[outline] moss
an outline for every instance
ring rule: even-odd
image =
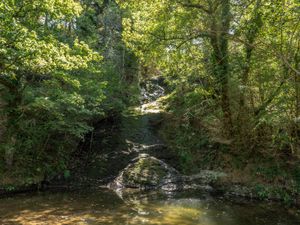
[[[145,158],[147,159],[141,159],[131,167],[123,173],[124,180],[127,184],[132,185],[148,185],[152,186],[159,185],[163,180],[167,174],[168,172],[159,162],[155,160],[150,158]]]

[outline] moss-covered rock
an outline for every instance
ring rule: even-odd
[[[142,154],[132,161],[119,175],[109,187],[116,188],[114,189],[127,188],[152,189],[179,190],[182,183],[182,177],[176,170],[157,158],[150,156],[146,154]]]
[[[190,176],[185,176],[181,175],[178,171],[161,160],[158,159],[147,154],[140,154],[139,157],[135,158],[125,169],[121,171],[119,175],[113,182],[109,184],[109,187],[117,190],[130,188],[139,189],[161,189],[167,191],[174,191],[192,189],[198,189],[210,191],[221,186],[224,181],[224,178],[226,178],[226,174],[220,172],[214,171],[202,171],[198,174]]]

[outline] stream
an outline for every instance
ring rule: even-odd
[[[36,225],[77,224],[118,224],[122,225],[127,224],[139,225],[143,224],[150,225],[293,225],[300,224],[300,217],[296,210],[287,210],[276,204],[236,201],[227,201],[218,197],[212,197],[206,194],[196,193],[180,193],[169,195],[164,195],[159,193],[135,194],[123,198],[114,192],[104,189],[100,189],[94,190],[86,190],[65,192],[47,192],[31,194],[26,194],[0,200],[0,224],[7,225]]]
[[[89,148],[93,150],[93,160],[86,167],[81,175],[85,176],[84,180],[89,180],[95,187],[70,190],[61,190],[22,194],[0,198],[0,225],[41,225],[72,224],[104,224],[163,225],[295,225],[300,224],[300,213],[299,209],[286,208],[282,205],[275,203],[251,201],[242,199],[224,199],[220,196],[213,196],[208,193],[194,192],[183,192],[169,193],[132,191],[126,192],[118,192],[99,187],[102,180],[108,176],[116,176],[120,170],[124,168],[129,160],[142,153],[148,153],[161,159],[168,158],[164,144],[150,124],[160,119],[160,110],[155,100],[164,94],[163,88],[154,82],[150,87],[142,89],[142,106],[127,112],[123,116],[123,124],[121,128],[121,135],[117,134],[121,144],[116,144],[116,137],[112,137],[113,142],[106,151],[99,143],[103,134],[101,130],[95,131],[93,138],[95,140],[92,144],[88,144]],[[153,89],[151,91],[145,89]]]

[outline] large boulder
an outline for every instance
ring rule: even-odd
[[[180,190],[183,186],[183,177],[179,173],[179,172],[162,161],[158,159],[147,154],[142,154],[136,158],[123,170],[122,170],[118,176],[109,186],[114,189],[135,188],[146,190],[149,189],[160,189],[168,191]]]
[[[126,168],[121,171],[117,177],[113,182],[109,184],[109,188],[122,192],[126,189],[156,190],[172,191],[187,190],[193,189],[194,190],[198,190],[213,191],[218,189],[223,186],[225,180],[227,176],[225,173],[214,171],[204,170],[197,174],[190,176],[185,176],[181,175],[178,171],[161,160],[147,154],[140,154],[137,158],[133,159]]]

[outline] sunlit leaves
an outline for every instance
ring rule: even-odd
[[[56,171],[63,169],[67,162],[69,154],[73,151],[75,141],[83,138],[86,133],[92,129],[89,124],[94,118],[103,116],[101,105],[105,98],[104,93],[105,86],[101,77],[101,64],[102,57],[81,40],[71,31],[75,26],[76,18],[80,15],[82,8],[79,1],[67,0],[23,0],[19,1],[9,0],[0,2],[0,82],[1,100],[5,101],[4,115],[5,119],[6,132],[3,146],[9,146],[16,156],[16,163],[25,169],[13,168],[23,173],[27,172],[31,175],[37,173],[43,175],[47,170]],[[32,162],[41,169],[33,171],[27,166],[28,162]],[[11,143],[12,135],[16,142]],[[1,147],[0,151],[6,151]],[[30,158],[34,154],[34,159]],[[57,137],[52,139],[53,135]]]

